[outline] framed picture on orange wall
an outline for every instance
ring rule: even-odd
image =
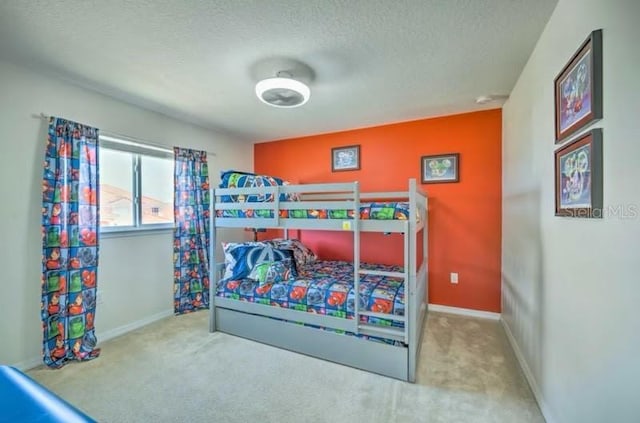
[[[360,145],[352,145],[352,146],[348,146],[333,148],[331,152],[332,162],[332,172],[339,171],[360,170]]]
[[[459,182],[459,153],[451,153],[447,154],[426,156],[421,157],[421,180],[423,184],[430,183],[436,183]]]

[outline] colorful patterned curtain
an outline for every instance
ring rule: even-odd
[[[174,178],[174,211],[175,219],[174,242],[174,308],[175,314],[181,314],[209,307],[209,249],[210,237],[209,230],[210,202],[208,170],[206,152],[174,147],[175,159]]]
[[[100,353],[94,331],[97,277],[99,220],[98,205],[99,182],[98,177],[98,129],[63,119],[50,117],[44,165],[43,190],[43,260],[41,313],[43,325],[43,362],[50,367],[61,367],[69,360],[87,360],[97,357]]]

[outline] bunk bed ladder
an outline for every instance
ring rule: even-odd
[[[410,270],[408,265],[410,258],[410,225],[408,221],[404,223],[403,242],[404,240],[404,264],[402,272],[396,272],[364,269],[358,268],[357,274],[370,275],[374,275],[399,278],[403,279],[405,288],[405,310],[403,315],[397,315],[365,311],[359,311],[357,316],[364,316],[394,321],[403,323],[403,328],[399,328],[394,326],[383,326],[364,323],[358,318],[358,325],[359,333],[367,335],[376,336],[391,339],[405,343],[409,343],[409,323],[407,317],[410,305],[409,299],[410,291]]]

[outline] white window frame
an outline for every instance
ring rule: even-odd
[[[99,147],[111,150],[132,153],[132,171],[133,218],[134,224],[125,226],[100,226],[100,234],[108,236],[124,236],[139,235],[151,232],[167,232],[174,229],[174,222],[170,223],[142,224],[142,206],[141,202],[142,192],[142,175],[141,166],[142,156],[148,156],[169,159],[173,159],[174,155],[173,151],[167,148],[158,147],[130,139],[127,137],[103,134],[99,134]]]

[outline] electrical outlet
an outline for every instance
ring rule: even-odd
[[[458,273],[456,273],[452,272],[450,275],[450,282],[453,284],[457,284],[458,282]]]

